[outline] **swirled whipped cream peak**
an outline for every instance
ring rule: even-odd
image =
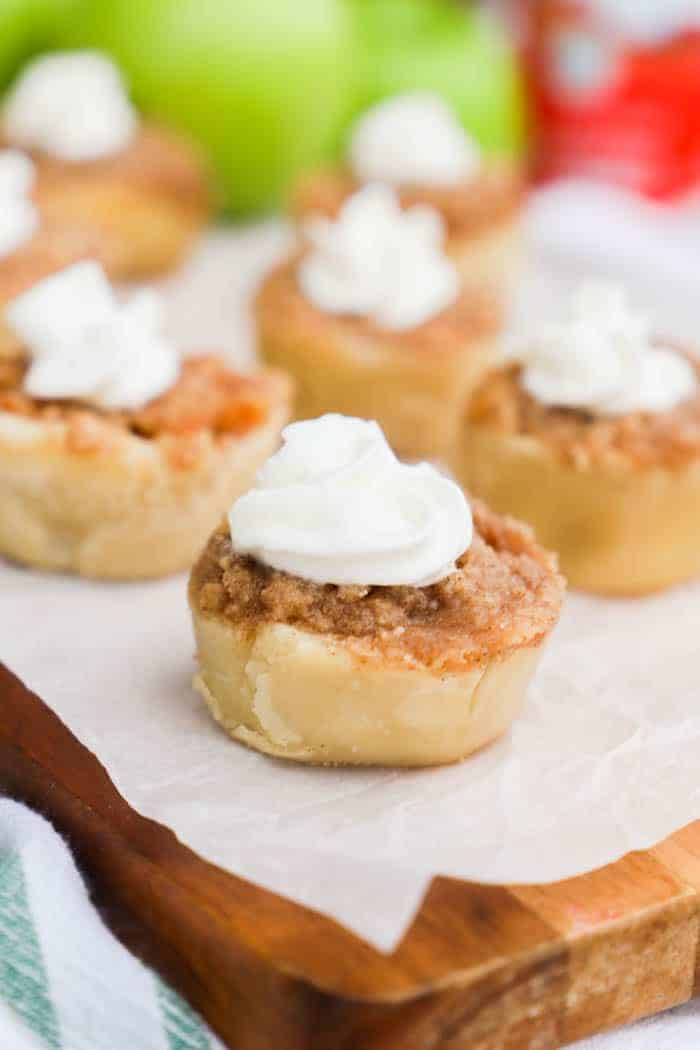
[[[349,147],[349,163],[354,174],[363,181],[380,181],[398,185],[451,186],[474,177],[481,166],[480,150],[474,140],[466,133],[454,112],[440,96],[429,92],[411,92],[392,97],[373,107],[358,120],[352,132]]]
[[[440,313],[455,301],[459,293],[459,277],[455,264],[443,253],[444,227],[438,211],[426,206],[415,206],[403,211],[394,190],[387,186],[372,182],[347,199],[336,221],[316,216],[306,222],[303,232],[311,248],[299,264],[298,278],[303,295],[319,309],[330,314],[365,316],[384,328],[399,331],[417,327]]]
[[[540,403],[583,410],[596,415],[619,415],[640,412],[652,413],[668,411],[696,394],[698,382],[695,369],[683,355],[653,341],[648,318],[629,307],[623,288],[604,282],[589,282],[582,285],[573,298],[570,316],[561,322],[548,325],[525,349],[515,354],[523,365],[521,380],[524,389]]]
[[[106,56],[94,51],[53,52],[36,59],[25,68],[5,100],[2,122],[5,135],[10,142],[23,148],[42,151],[61,160],[72,162],[87,162],[115,154],[128,146],[139,124],[136,112],[130,102],[118,69]]]
[[[290,425],[283,432],[284,444],[260,471],[255,487],[236,501],[228,514],[232,544],[237,553],[250,555],[267,566],[320,584],[428,586],[455,572],[455,562],[471,544],[473,529],[470,508],[460,488],[429,464],[405,465],[396,458],[377,423],[338,415],[326,415],[320,418]]]
[[[30,361],[23,388],[31,397],[49,400],[75,400],[106,410],[126,410],[138,408],[162,394],[176,382],[179,372],[179,355],[161,333],[161,312],[159,299],[150,290],[137,293],[125,304],[118,303],[102,267],[92,260],[75,264],[39,282],[9,304],[6,310],[7,323],[28,350]]]
[[[39,213],[30,196],[35,177],[34,165],[29,157],[17,150],[0,150],[0,258],[9,255],[32,237],[39,226]]]

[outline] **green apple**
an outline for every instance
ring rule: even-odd
[[[37,9],[36,0],[0,0],[0,86],[5,86],[14,75],[24,58],[31,52],[37,28]]]
[[[238,214],[274,206],[297,173],[325,158],[334,141],[354,85],[352,64],[353,22],[344,0],[92,0],[76,3],[72,15],[65,20],[55,41],[63,46],[97,46],[111,53],[121,65],[131,85],[136,101],[149,113],[189,135],[207,149],[219,175],[225,207]]]
[[[524,96],[515,56],[500,25],[494,17],[474,4],[467,6],[454,0],[351,0],[362,63],[361,89],[356,96],[351,116],[355,116],[377,100],[403,91],[424,90],[437,92],[452,104],[467,129],[487,151],[514,154],[522,148],[524,139]]]
[[[20,70],[23,64],[37,52],[50,46],[55,40],[58,29],[72,14],[81,0],[0,0],[0,90],[4,89]]]

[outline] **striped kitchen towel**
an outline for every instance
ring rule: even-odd
[[[46,820],[17,803],[0,798],[0,1047],[4,1050],[170,1050],[223,1050],[222,1045],[181,999],[114,939],[93,907],[67,847]]]

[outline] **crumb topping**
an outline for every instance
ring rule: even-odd
[[[531,436],[547,444],[559,459],[580,468],[596,465],[620,465],[681,467],[700,457],[700,384],[694,397],[667,412],[653,413],[640,412],[604,418],[585,411],[542,404],[525,391],[520,381],[521,367],[514,365],[489,374],[474,394],[468,408],[467,418],[470,423],[490,427],[506,434]],[[700,360],[687,355],[693,364],[700,380]]]
[[[322,585],[280,572],[233,551],[226,523],[215,532],[192,572],[190,598],[202,614],[219,617],[252,630],[261,623],[283,623],[314,633],[355,641],[357,654],[377,652],[406,664],[406,660],[446,671],[479,665],[495,655],[504,655],[518,648],[538,644],[554,625],[558,617],[565,585],[557,573],[555,559],[536,544],[531,530],[513,519],[494,515],[478,501],[472,501],[475,532],[471,548],[459,559],[457,571],[441,582],[425,588],[402,586],[348,586]]]
[[[183,360],[179,380],[168,391],[142,408],[130,411],[104,411],[67,400],[42,400],[31,398],[21,388],[27,364],[19,360],[0,361],[0,410],[34,419],[67,422],[67,440],[74,451],[91,451],[111,443],[118,434],[126,432],[146,439],[175,441],[173,454],[185,456],[183,465],[188,465],[185,449],[195,449],[199,437],[205,433],[216,439],[242,436],[267,421],[274,405],[289,394],[288,380],[280,373],[269,371],[246,375],[233,371],[218,355],[208,354]]]
[[[262,375],[242,375],[232,370],[216,355],[205,355],[184,361],[179,380],[170,390],[140,409],[136,410],[127,417],[131,429],[142,436],[157,437],[160,433],[183,434],[201,430],[210,430],[217,433],[241,435],[264,422],[269,414],[270,388],[269,378]]]
[[[189,143],[159,128],[142,125],[126,148],[111,156],[75,163],[65,161],[42,152],[29,151],[36,164],[37,179],[34,196],[41,207],[43,197],[68,179],[77,187],[81,180],[91,184],[95,179],[141,187],[171,196],[183,204],[207,211],[209,204],[209,194],[201,158]]]
[[[407,208],[417,204],[429,205],[437,209],[444,219],[448,237],[453,238],[478,234],[508,218],[518,211],[523,201],[525,189],[522,172],[514,163],[505,161],[491,161],[484,165],[477,177],[456,186],[443,187],[429,186],[402,187],[397,190],[402,207]],[[291,209],[297,220],[306,217],[312,213],[335,217],[348,196],[359,189],[362,184],[348,169],[337,171],[321,171],[308,176],[298,185],[291,203]]]
[[[255,303],[260,325],[267,327],[281,325],[285,331],[302,332],[304,337],[327,342],[330,326],[336,326],[347,338],[358,341],[358,347],[364,339],[381,347],[394,347],[405,352],[413,350],[419,353],[444,354],[463,349],[466,344],[499,331],[503,321],[503,310],[497,298],[482,292],[462,291],[454,303],[422,324],[407,330],[395,331],[381,327],[367,317],[329,314],[320,310],[303,295],[296,275],[300,261],[298,256],[275,267],[260,287]]]

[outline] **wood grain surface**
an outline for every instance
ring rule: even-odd
[[[591,875],[541,887],[489,887],[436,878],[406,938],[391,956],[382,955],[334,922],[220,870],[181,845],[169,829],[141,817],[120,797],[100,763],[66,728],[46,705],[0,664],[0,791],[38,808],[66,836],[108,924],[127,946],[171,981],[234,1050],[547,1050],[685,1001],[699,989],[700,824],[691,826],[650,852],[633,854]]]

